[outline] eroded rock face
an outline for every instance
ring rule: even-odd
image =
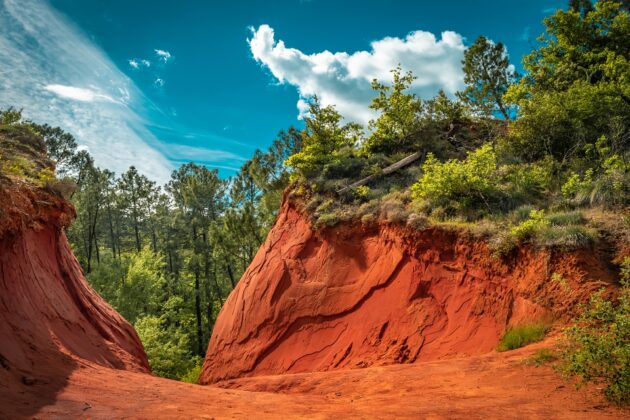
[[[7,398],[24,387],[42,386],[42,392],[49,392],[51,399],[73,369],[90,364],[142,372],[150,372],[146,355],[136,333],[130,324],[87,285],[77,260],[73,255],[63,229],[73,217],[73,209],[69,204],[53,195],[22,188],[13,184],[0,187],[0,394]]]
[[[548,318],[563,319],[594,290],[613,281],[614,275],[595,253],[559,254],[522,250],[508,260],[494,258],[485,243],[454,232],[433,228],[417,231],[404,227],[384,224],[373,226],[344,226],[314,232],[305,219],[290,203],[285,203],[274,227],[252,263],[221,310],[210,341],[200,381],[205,384],[238,377],[351,368],[434,359],[493,351],[507,326]],[[549,280],[554,271],[563,277],[563,282]]]

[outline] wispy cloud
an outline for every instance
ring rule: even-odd
[[[154,50],[159,59],[163,61],[165,63],[167,63],[172,57],[171,53],[168,51],[160,49],[156,49]]]
[[[144,174],[161,182],[166,181],[175,166],[155,146],[161,142],[146,128],[147,119],[150,112],[157,112],[143,94],[111,61],[107,56],[84,35],[78,31],[44,1],[34,0],[0,0],[0,73],[10,72],[11,77],[0,77],[0,107],[14,106],[24,108],[25,116],[36,121],[59,126],[75,135],[82,147],[87,148],[100,166],[121,172],[133,164]]]
[[[546,15],[553,14],[559,8],[553,7],[550,7],[543,9],[541,12]]]
[[[529,41],[531,37],[530,32],[531,32],[531,28],[528,26],[526,27],[525,27],[519,37],[519,40],[522,41]]]
[[[163,87],[165,83],[164,80],[158,77],[154,81],[154,85],[157,87]]]
[[[412,86],[414,92],[425,98],[432,96],[442,89],[451,95],[463,87],[463,76],[461,68],[461,62],[465,48],[462,36],[452,31],[443,32],[440,39],[430,32],[420,31],[411,32],[404,38],[388,37],[372,42],[370,50],[350,53],[325,51],[308,55],[298,49],[287,47],[282,40],[276,40],[274,31],[269,25],[263,25],[256,29],[252,29],[252,38],[248,40],[253,58],[269,70],[279,83],[292,85],[297,87],[300,97],[297,104],[299,115],[303,115],[307,108],[307,99],[316,94],[323,105],[335,104],[340,112],[347,118],[365,124],[375,113],[367,107],[374,95],[371,86],[371,81],[376,78],[382,81],[391,81],[390,70],[401,64],[403,70],[412,70],[417,77]]]
[[[139,64],[135,59],[132,59],[128,60],[129,65],[134,68],[137,69],[139,68]]]
[[[115,103],[120,103],[109,96],[90,89],[56,84],[45,85],[44,89],[54,93],[60,97],[63,98],[85,102],[90,102],[103,101]]]

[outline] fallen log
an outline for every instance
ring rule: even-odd
[[[416,152],[385,168],[379,173],[370,175],[364,178],[349,185],[344,187],[337,191],[338,194],[341,194],[347,191],[366,184],[376,178],[382,175],[387,175],[392,173],[414,162],[420,158],[424,154],[421,152]]]

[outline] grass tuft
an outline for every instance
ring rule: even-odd
[[[548,325],[544,323],[538,323],[536,324],[522,325],[508,329],[501,340],[497,350],[502,352],[503,351],[513,350],[541,340],[546,334],[549,329]]]

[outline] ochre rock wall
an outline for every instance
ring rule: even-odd
[[[57,389],[74,369],[91,364],[142,372],[150,372],[147,358],[134,328],[87,285],[80,267],[69,246],[64,229],[73,217],[73,209],[68,203],[52,195],[10,185],[0,188],[0,394],[8,398],[12,392],[21,392],[22,387],[39,384],[44,385],[46,390]]]
[[[494,258],[486,244],[462,233],[436,228],[418,230],[387,224],[342,226],[313,232],[305,217],[286,201],[273,229],[219,314],[204,362],[200,383],[207,384],[237,377],[327,370],[428,360],[493,351],[507,326],[544,319],[567,319],[578,303],[586,300],[590,292],[614,281],[614,274],[595,251],[568,254],[523,249],[506,259]],[[550,281],[554,271],[565,281]]]

